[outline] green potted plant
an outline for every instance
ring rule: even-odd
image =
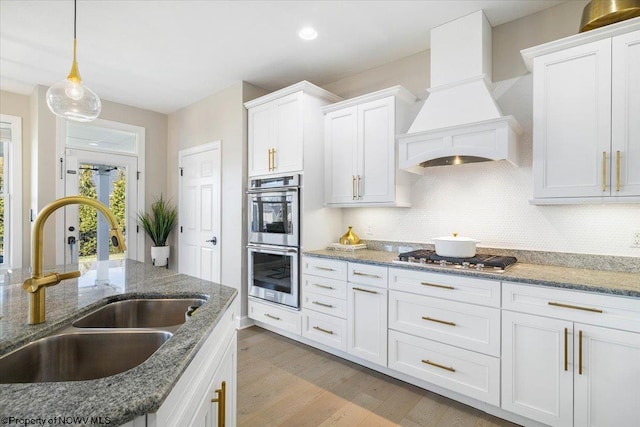
[[[151,213],[138,213],[138,219],[140,224],[146,233],[152,240],[153,244],[151,248],[151,257],[153,265],[158,266],[168,266],[168,261],[170,253],[170,248],[167,244],[167,240],[176,223],[177,215],[177,209],[168,200],[164,200],[162,194],[154,202],[151,207]]]

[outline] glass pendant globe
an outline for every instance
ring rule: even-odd
[[[68,78],[61,82],[55,84],[50,87],[47,92],[46,97],[48,107],[55,115],[71,120],[81,122],[88,122],[96,119],[99,115],[101,111],[101,102],[99,97],[89,88],[80,81]]]

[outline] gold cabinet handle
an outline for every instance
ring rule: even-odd
[[[225,427],[226,421],[226,382],[222,381],[220,389],[216,389],[215,392],[218,397],[211,399],[211,403],[218,403],[218,427]]]
[[[594,308],[577,306],[573,305],[560,303],[556,302],[548,302],[548,305],[558,307],[573,309],[587,311],[597,313],[603,313],[603,310]]]
[[[449,367],[427,360],[423,359],[422,362],[423,363],[440,368],[451,372],[455,372],[455,370],[453,367]]]
[[[427,282],[421,282],[421,285],[439,288],[444,289],[453,290],[456,289],[452,286],[435,284]]]
[[[456,323],[448,321],[437,319],[425,316],[422,316],[422,319],[425,320],[433,322],[435,322],[451,326],[456,326]]]
[[[320,266],[315,266],[315,268],[320,270],[327,271],[336,271],[332,268]]]
[[[603,152],[602,159],[602,191],[605,192],[606,190],[606,152]]]
[[[270,173],[273,169],[272,164],[272,150],[270,147],[268,150],[268,171],[270,171]]]
[[[357,175],[356,180],[357,183],[356,188],[357,199],[361,199],[362,198],[361,193],[361,176],[359,175]]]
[[[382,278],[381,276],[373,274],[365,273],[354,270],[353,273],[353,275],[360,276],[369,277],[378,279]]]
[[[275,320],[282,320],[279,317],[271,315],[267,313],[265,313],[264,316],[268,317]]]
[[[355,175],[352,175],[352,199],[355,200],[356,200],[357,196],[356,185],[356,179]]]
[[[564,328],[564,370],[568,372],[568,328]]]
[[[276,164],[276,148],[272,148],[272,170],[275,171],[277,169]]]
[[[332,308],[334,307],[333,305],[320,302],[316,301],[312,301],[312,305],[313,304],[324,307],[328,308]]]
[[[335,289],[334,288],[330,286],[318,284],[316,283],[313,284],[313,285],[320,288],[331,290]]]
[[[579,375],[582,375],[583,370],[582,368],[583,350],[582,352],[583,334],[581,329],[579,332]]]
[[[351,289],[364,292],[374,294],[378,294],[378,292],[361,288],[357,287],[354,287]]]
[[[317,326],[313,326],[313,329],[320,331],[324,333],[333,335],[334,333],[333,331],[322,328]]]
[[[621,152],[618,150],[616,153],[616,191],[619,192],[621,188]]]

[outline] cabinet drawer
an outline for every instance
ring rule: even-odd
[[[389,331],[389,368],[493,405],[499,406],[500,364],[500,359],[436,342],[394,331]]]
[[[347,280],[347,262],[322,258],[303,256],[302,261],[302,273],[337,280]]]
[[[352,283],[356,283],[368,285],[387,289],[388,268],[383,266],[371,265],[366,264],[348,263],[348,281]]]
[[[389,328],[472,350],[499,357],[500,353],[500,309],[480,306],[394,291],[389,291]]]
[[[299,311],[290,310],[259,302],[253,299],[248,299],[248,317],[254,320],[283,330],[292,333],[299,335],[301,334],[301,315]]]
[[[496,307],[500,307],[500,281],[489,280],[419,271],[389,268],[389,288],[397,290],[459,301]]]
[[[302,335],[307,338],[342,351],[347,351],[347,325],[346,320],[304,309],[302,313],[303,319],[303,326]]]
[[[319,294],[309,293],[311,292],[304,292],[302,300],[302,307],[306,309],[331,315],[342,318],[346,318],[347,308],[347,303],[345,299],[341,299]]]
[[[346,299],[347,293],[347,286],[345,280],[338,280],[305,274],[302,274],[302,294],[309,292],[316,294],[319,294],[342,299]]]
[[[530,285],[524,285],[505,282],[503,286],[503,308],[510,310],[557,318],[637,332],[640,332],[640,298],[619,297],[600,294]]]

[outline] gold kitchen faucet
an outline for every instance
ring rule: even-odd
[[[71,196],[58,199],[43,208],[36,218],[33,226],[32,243],[32,277],[23,282],[23,289],[30,293],[28,324],[42,324],[45,320],[45,289],[50,286],[54,286],[66,279],[80,277],[80,271],[61,273],[54,272],[43,276],[42,272],[43,256],[43,243],[44,225],[49,216],[59,208],[73,204],[83,204],[94,208],[103,214],[111,225],[110,234],[113,246],[120,252],[124,252],[126,248],[123,235],[118,227],[116,218],[106,206],[94,199],[81,196]]]

